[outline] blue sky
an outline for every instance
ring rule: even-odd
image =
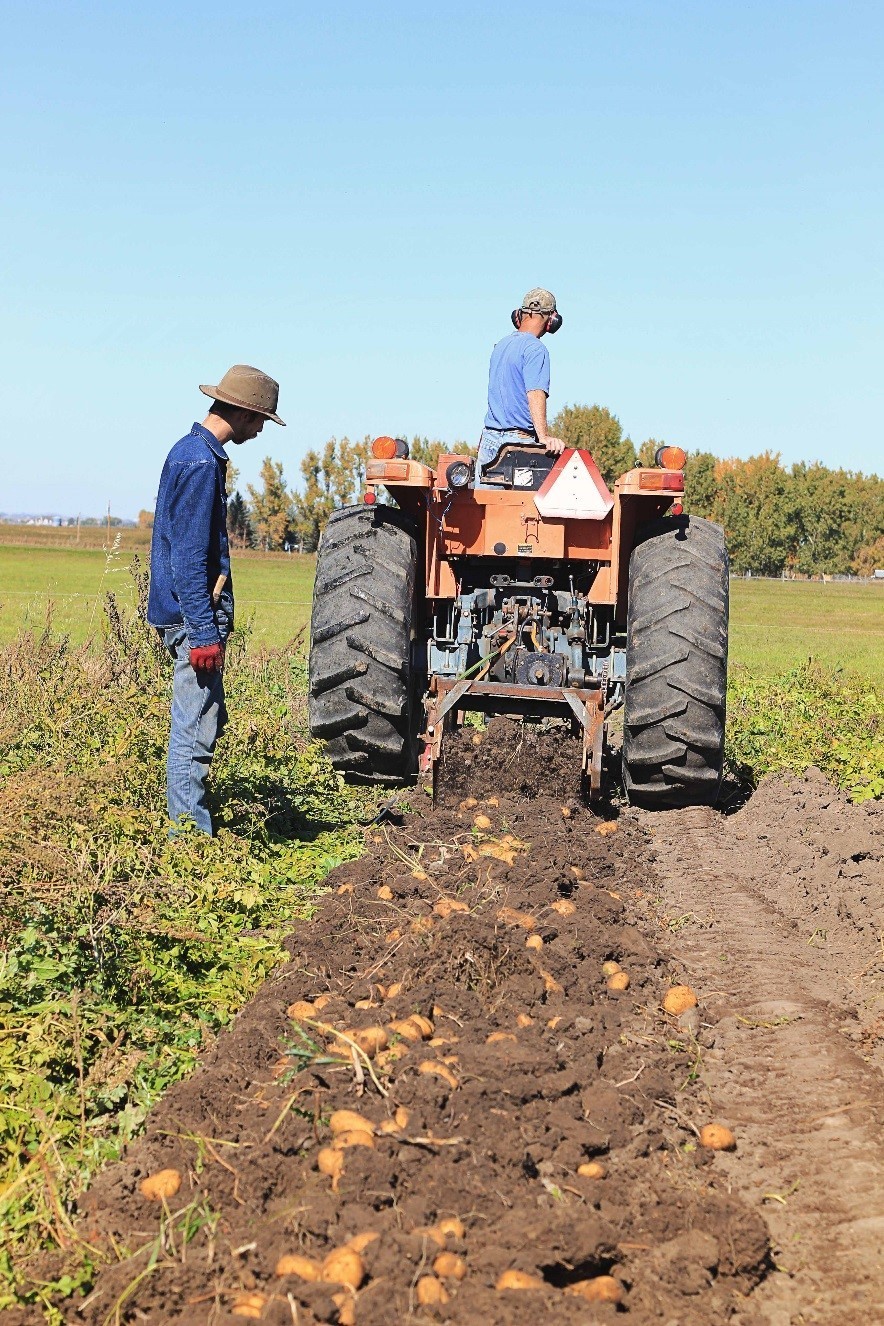
[[[789,462],[802,458],[884,473],[882,204],[884,5],[867,3],[600,0],[574,4],[261,3],[4,3],[0,60],[0,353],[5,381],[0,510],[133,514],[152,503],[166,450],[203,412],[197,383],[216,380],[231,362],[250,361],[279,378],[285,431],[273,427],[235,454],[244,480],[255,479],[263,454],[282,460],[292,482],[305,450],[333,436],[386,432],[475,439],[484,413],[488,353],[525,289],[539,283],[555,291],[566,323],[551,348],[551,413],[567,402],[607,404],[637,442],[650,435],[729,456],[776,449]]]

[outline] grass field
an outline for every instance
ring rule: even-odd
[[[132,583],[128,570],[133,551],[121,548],[110,554],[97,550],[8,546],[0,542],[0,642],[13,639],[22,627],[42,628],[50,611],[55,629],[68,633],[76,644],[92,636],[102,623],[103,595],[110,590],[127,603],[132,601]],[[270,646],[282,646],[309,622],[315,558],[305,555],[244,553],[234,557],[234,576],[239,626],[251,618],[253,641]],[[144,565],[148,555],[147,547],[136,550]]]
[[[843,667],[880,681],[884,616],[884,585],[869,583],[827,583],[734,580],[731,587],[731,662],[761,674],[781,673],[811,658],[826,666]],[[132,598],[128,567],[133,553],[146,560],[147,548],[119,548],[109,554],[98,549],[25,547],[4,544],[0,538],[0,641],[13,638],[23,626],[41,627],[51,606],[53,625],[79,643],[94,633],[102,619],[101,604],[104,593],[110,589],[127,602]],[[281,646],[308,623],[315,562],[312,556],[247,553],[233,557],[239,623],[251,620],[253,641],[270,646]]]

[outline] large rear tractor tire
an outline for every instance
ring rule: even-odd
[[[418,557],[414,523],[396,508],[357,506],[335,512],[324,531],[318,553],[311,626],[308,713],[311,734],[322,740],[333,765],[349,782],[404,783],[417,775],[417,702],[410,668]]]
[[[624,783],[631,803],[651,809],[712,804],[717,800],[723,770],[728,638],[728,561],[722,528],[703,519],[686,515],[664,518],[643,528],[630,558],[623,752]]]

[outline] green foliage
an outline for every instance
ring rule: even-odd
[[[250,517],[254,524],[262,547],[268,550],[281,549],[287,540],[292,521],[292,498],[286,487],[282,463],[272,461],[271,457],[265,457],[260,472],[263,487],[260,491],[251,484],[247,486],[251,502]]]
[[[441,455],[446,454],[454,454],[468,456],[475,456],[478,450],[477,446],[471,446],[465,442],[459,441],[450,444],[440,440],[415,435],[409,445],[410,458],[431,467],[435,468]]]
[[[253,547],[255,542],[255,536],[249,509],[240,491],[236,489],[228,501],[227,524],[230,539],[233,546],[241,550]]]
[[[108,595],[106,629],[100,650],[76,649],[54,632],[25,633],[0,651],[0,922],[5,956],[0,960],[0,1216],[6,1238],[0,1261],[0,1310],[18,1300],[41,1306],[89,1281],[92,1253],[78,1240],[69,1212],[91,1173],[135,1134],[157,1095],[191,1069],[200,1053],[285,954],[281,942],[295,919],[307,915],[318,886],[330,868],[362,850],[357,820],[365,803],[343,787],[316,746],[305,737],[305,662],[301,652],[260,653],[235,634],[228,652],[227,687],[231,724],[219,747],[212,775],[218,833],[212,840],[192,832],[169,841],[163,799],[171,667],[153,632]],[[37,1276],[30,1269],[39,1255],[50,1257]],[[137,596],[143,605],[146,579],[138,573]]]
[[[321,534],[332,513],[336,510],[356,502],[364,487],[365,467],[370,455],[371,438],[367,434],[361,442],[351,443],[348,438],[330,439],[320,453],[315,450],[308,451],[301,463],[301,472],[304,482],[304,490],[294,493],[294,526],[303,550],[311,552],[317,548]]]
[[[614,480],[636,465],[636,451],[631,439],[624,435],[619,419],[604,407],[593,406],[566,406],[557,415],[551,427],[552,434],[562,439],[569,446],[589,450],[609,488],[613,488]]]
[[[732,673],[729,690],[727,751],[730,761],[755,784],[766,773],[786,770],[799,773],[814,765],[858,802],[884,796],[884,691],[864,678],[808,663],[778,677],[758,677],[742,670]]]

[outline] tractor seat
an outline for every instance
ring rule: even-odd
[[[521,447],[508,442],[500,447],[494,459],[482,468],[482,482],[496,486],[529,491],[538,490],[558,460],[558,456],[550,455],[540,447]]]

